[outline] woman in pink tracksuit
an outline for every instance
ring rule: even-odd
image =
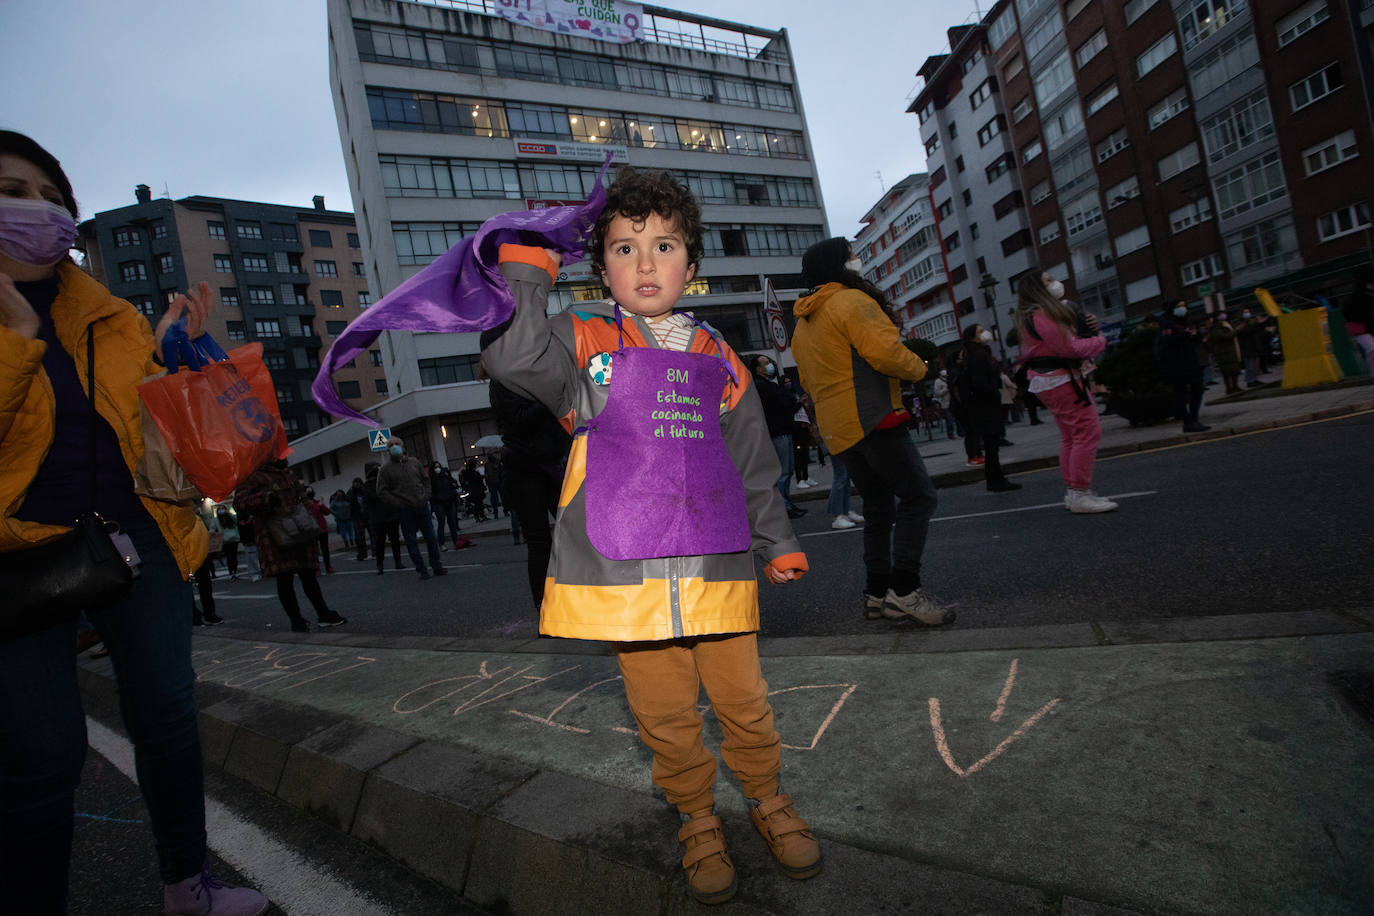
[[[1084,360],[1102,353],[1107,345],[1094,315],[1081,316],[1063,299],[1064,285],[1046,273],[1029,273],[1019,281],[1017,321],[1023,363],[1028,368],[1029,390],[1052,412],[1061,434],[1060,469],[1066,484],[1065,507],[1073,513],[1099,513],[1117,509],[1117,504],[1092,493],[1092,471],[1101,435],[1097,409],[1085,377],[1092,367]]]

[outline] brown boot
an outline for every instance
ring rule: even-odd
[[[821,855],[819,846],[806,821],[798,815],[789,796],[780,792],[775,797],[765,800],[751,810],[751,818],[756,829],[769,845],[770,850],[789,877],[800,880],[812,877],[821,871]]]
[[[737,885],[735,869],[725,849],[722,819],[707,810],[695,814],[678,830],[678,839],[682,842],[685,852],[682,861],[687,877],[688,892],[698,903],[709,904],[725,903],[735,895]]]

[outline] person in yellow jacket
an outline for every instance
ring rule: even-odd
[[[911,620],[927,626],[951,623],[956,614],[943,606],[922,586],[921,563],[929,523],[937,504],[935,489],[907,429],[910,416],[901,399],[900,380],[919,381],[926,375],[925,363],[903,344],[882,292],[860,274],[861,265],[845,238],[832,238],[810,247],[802,258],[802,276],[813,289],[793,306],[797,321],[792,347],[803,387],[812,395],[821,436],[828,450],[845,464],[864,501],[865,616],[869,619]]]
[[[143,452],[137,384],[156,371],[153,342],[185,311],[192,336],[200,335],[210,306],[208,285],[175,299],[155,332],[130,303],[116,298],[67,258],[77,235],[73,191],[57,159],[25,135],[0,130],[0,552],[22,551],[61,536],[78,514],[94,509],[130,537],[142,561],[129,598],[88,615],[108,647],[156,846],[167,914],[259,914],[269,905],[257,890],[224,887],[205,871],[206,846],[202,760],[191,663],[190,576],[207,555],[208,533],[192,509],[138,497],[131,476]],[[76,621],[71,619],[34,634],[0,641],[0,908],[16,913],[66,913],[75,793],[88,743],[75,665]],[[95,369],[94,404],[87,397],[90,369]],[[88,365],[88,338],[94,337],[94,360]]]

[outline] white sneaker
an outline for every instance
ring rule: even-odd
[[[798,481],[793,484],[793,489],[808,489],[814,485],[808,480],[801,480],[803,481]]]
[[[839,515],[834,518],[830,527],[833,529],[851,529],[856,527],[856,523],[845,515]]]
[[[1090,514],[1108,512],[1118,508],[1118,504],[1110,500],[1097,496],[1090,490],[1083,490],[1069,489],[1066,494],[1064,502],[1066,507],[1071,513],[1080,514]]]
[[[908,617],[923,625],[936,626],[952,622],[957,614],[951,609],[942,607],[926,590],[919,588],[908,594],[899,596],[891,588],[887,591],[882,612],[885,617],[896,620]]]
[[[857,524],[861,524],[865,522],[864,516],[855,511],[851,511],[846,514],[849,519]]]

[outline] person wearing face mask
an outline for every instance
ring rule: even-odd
[[[174,299],[155,329],[127,302],[116,298],[67,258],[77,236],[75,194],[57,159],[31,139],[14,131],[0,133],[0,553],[25,551],[64,534],[75,516],[93,509],[130,537],[142,561],[128,598],[87,615],[108,647],[120,696],[120,711],[133,743],[163,886],[163,910],[169,914],[207,913],[212,893],[215,913],[242,916],[266,912],[267,900],[254,889],[224,887],[207,872],[203,772],[191,660],[190,577],[207,556],[209,535],[193,509],[135,495],[132,475],[141,457],[139,382],[161,370],[153,352],[172,322],[184,316],[192,338],[201,335],[212,304],[206,284]],[[0,641],[0,902],[6,913],[63,913],[67,907],[75,793],[86,752],[85,721],[73,652],[78,622],[70,619],[33,634]],[[96,399],[87,397],[93,372]]]
[[[1021,489],[1021,485],[1007,480],[1000,467],[1000,447],[1003,442],[1002,375],[990,348],[995,336],[983,325],[974,324],[964,329],[963,336],[964,369],[957,381],[970,430],[977,435],[982,443],[986,486],[989,492],[1008,492]]]
[[[794,418],[800,405],[799,399],[781,384],[776,364],[767,356],[757,355],[749,358],[754,384],[763,406],[768,431],[781,467],[781,474],[775,485],[782,496],[789,519],[796,519],[805,515],[807,510],[794,505],[790,498],[791,480],[795,467],[795,458],[793,434]]]
[[[802,257],[802,279],[814,288],[794,305],[797,324],[792,347],[804,388],[812,395],[821,437],[830,453],[845,464],[863,499],[865,584],[862,607],[865,618],[913,622],[935,627],[952,622],[956,617],[923,586],[921,564],[929,523],[937,504],[936,492],[907,428],[911,418],[901,399],[901,380],[920,382],[926,374],[926,364],[903,344],[882,292],[854,268],[859,265],[846,238],[832,238],[812,246]]]
[[[1179,299],[1168,313],[1161,315],[1159,335],[1156,341],[1155,357],[1160,377],[1174,392],[1174,416],[1183,422],[1183,432],[1201,432],[1211,428],[1199,422],[1199,414],[1204,392],[1204,369],[1197,352],[1201,336],[1197,328],[1189,322],[1187,303]]]
[[[380,466],[377,462],[368,462],[365,466],[365,482],[363,486],[363,495],[365,502],[365,511],[371,528],[373,543],[373,552],[378,576],[383,574],[387,543],[389,539],[395,570],[408,568],[402,563],[399,514],[395,507],[379,498],[377,483]]]
[[[1241,318],[1234,328],[1243,364],[1246,387],[1260,387],[1263,383],[1258,380],[1258,371],[1261,354],[1263,350],[1265,334],[1262,322],[1247,308],[1242,311]]]
[[[431,486],[420,460],[405,455],[403,440],[393,435],[389,449],[390,460],[380,469],[377,479],[377,489],[379,500],[392,506],[398,514],[401,532],[408,552],[422,581],[448,574],[443,566],[431,515],[427,507],[431,492]],[[433,573],[426,567],[415,536],[418,529],[424,539]]]
[[[1021,347],[1022,361],[1028,371],[1028,388],[1052,412],[1061,435],[1060,468],[1066,486],[1065,507],[1075,514],[1101,513],[1117,509],[1117,503],[1095,495],[1092,489],[1093,467],[1101,436],[1100,420],[1087,377],[1092,365],[1085,361],[1104,352],[1107,340],[1099,333],[1097,316],[1080,314],[1065,301],[1063,284],[1047,273],[1032,272],[1019,279],[1016,324]]]

